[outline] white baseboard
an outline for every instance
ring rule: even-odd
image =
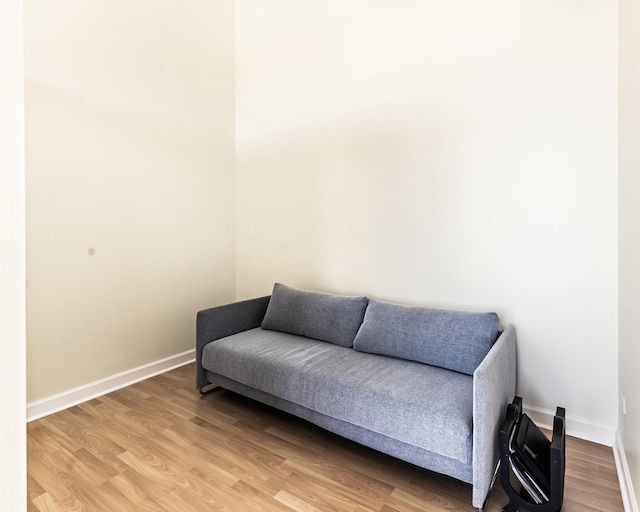
[[[625,512],[640,512],[634,491],[631,477],[623,445],[622,439],[618,430],[616,434],[616,441],[613,448],[615,462],[619,480],[623,502]]]
[[[32,421],[98,397],[108,393],[192,362],[195,360],[195,349],[188,351],[133,369],[48,397],[27,404],[27,422]]]
[[[597,424],[583,418],[567,414],[566,419],[566,434],[570,436],[612,447],[616,441],[616,429],[608,426]],[[523,403],[523,411],[539,426],[552,431],[553,425],[553,419],[555,415],[555,411],[527,405]]]

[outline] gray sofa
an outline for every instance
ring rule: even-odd
[[[482,508],[489,492],[499,455],[498,432],[507,405],[515,395],[515,330],[510,324],[500,332],[497,314],[450,311],[399,305],[361,297],[348,297],[299,290],[276,283],[272,295],[200,311],[197,316],[196,363],[196,385],[201,391],[212,383],[298,416],[344,437],[430,470],[445,474],[473,485],[472,506]]]

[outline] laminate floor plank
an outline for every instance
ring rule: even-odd
[[[29,473],[27,476],[27,492],[28,500],[32,500],[46,493],[44,489],[36,479],[33,474]]]
[[[172,512],[172,507],[166,508],[163,498],[176,488],[173,484],[163,484],[160,479],[156,480],[149,478],[143,473],[128,468],[117,476],[111,479],[107,484],[112,488],[117,489],[120,493],[129,497],[130,501],[137,505],[141,503],[147,503],[146,506],[154,510],[156,506],[162,511]]]
[[[330,512],[364,510],[370,511],[379,509],[379,502],[372,500],[373,506],[371,507],[364,504],[354,498],[354,491],[334,482],[325,482],[315,479],[311,479],[304,475],[294,472],[286,479],[283,490],[276,495],[276,499],[282,500],[285,492],[289,501],[294,496],[297,501],[305,503],[324,511]]]
[[[35,506],[35,509],[41,512],[65,512],[65,509],[60,505],[52,498],[50,494],[44,493],[31,501],[31,504]]]
[[[69,468],[59,464],[59,459],[52,457],[53,453],[43,451],[28,446],[28,473],[33,479],[46,492],[39,496],[46,494],[54,500],[62,499],[68,496],[69,492],[68,486],[72,485],[78,480],[69,472]]]
[[[258,489],[246,481],[240,480],[231,487],[246,499],[248,503],[255,504],[256,507],[267,512],[290,512],[291,509],[275,499],[274,497],[282,487],[283,483],[281,480],[269,478],[265,484],[265,490]],[[244,507],[239,510],[251,510],[250,508]]]
[[[201,396],[194,386],[194,364],[189,364],[28,424],[28,473],[27,478],[28,512],[139,512],[211,511],[254,512],[472,512],[470,485],[433,473],[349,441],[285,413],[222,389]],[[563,512],[621,512],[623,507],[611,448],[567,437],[567,462]],[[498,512],[509,500],[497,482],[488,501],[487,512]]]
[[[324,486],[340,494],[347,494],[353,502],[367,508],[378,510],[385,501],[390,499],[393,487],[360,471],[347,470],[330,461],[319,458],[301,465],[289,460],[285,464],[293,471],[303,476],[313,483]]]
[[[135,508],[136,512],[170,512],[163,507],[150,497],[148,493],[143,489],[136,486],[128,477],[128,472],[124,472],[117,475],[103,485],[113,493],[127,496],[129,500]],[[145,485],[147,492],[151,486]]]

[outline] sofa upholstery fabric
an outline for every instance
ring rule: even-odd
[[[292,414],[309,421],[332,432],[361,444],[424,468],[430,468],[468,483],[473,483],[472,464],[462,462],[419,447],[401,442],[394,437],[381,435],[371,430],[312,410],[290,401],[285,400],[212,372],[207,372],[208,378],[223,388],[230,390]]]
[[[203,364],[208,370],[312,410],[460,461],[466,464],[471,458],[473,380],[470,376],[419,363],[370,354],[358,353],[350,349],[294,335],[258,328],[208,344],[203,350]]]
[[[337,296],[331,294],[300,290],[276,282],[262,325],[264,329],[274,330],[308,337],[346,347],[352,347],[354,339],[362,322],[368,302],[366,297]]]
[[[494,313],[478,313],[442,310],[400,305],[374,300],[370,300],[361,326],[355,339],[353,347],[358,351],[386,355],[424,363],[471,375],[487,354],[497,337],[499,326],[498,316]]]

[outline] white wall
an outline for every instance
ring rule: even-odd
[[[529,405],[550,409],[563,405],[572,419],[612,441],[617,422],[618,341],[617,316],[617,3],[603,0],[584,2],[529,1],[457,2],[324,1],[318,2],[237,0],[236,9],[237,294],[240,299],[270,292],[273,281],[334,292],[357,293],[409,303],[497,311],[505,322],[515,323],[518,335],[518,391]]]
[[[25,249],[24,146],[23,39],[22,0],[3,0],[0,4],[0,130],[0,344],[2,351],[0,362],[0,410],[2,414],[0,425],[0,510],[20,512],[26,508],[26,412],[25,408],[26,390],[25,365]]]
[[[233,1],[123,0],[25,0],[26,84],[28,399],[32,401],[189,350],[194,348],[195,314],[199,308],[233,300],[235,295],[234,230],[234,50],[233,46],[234,10]]]
[[[640,357],[640,272],[638,266],[640,255],[640,80],[640,2],[636,0],[621,0],[620,5],[620,85],[619,164],[620,284],[620,388],[626,399],[627,415],[620,415],[619,426],[635,496],[636,504],[640,501],[640,416],[640,375],[637,368]]]

